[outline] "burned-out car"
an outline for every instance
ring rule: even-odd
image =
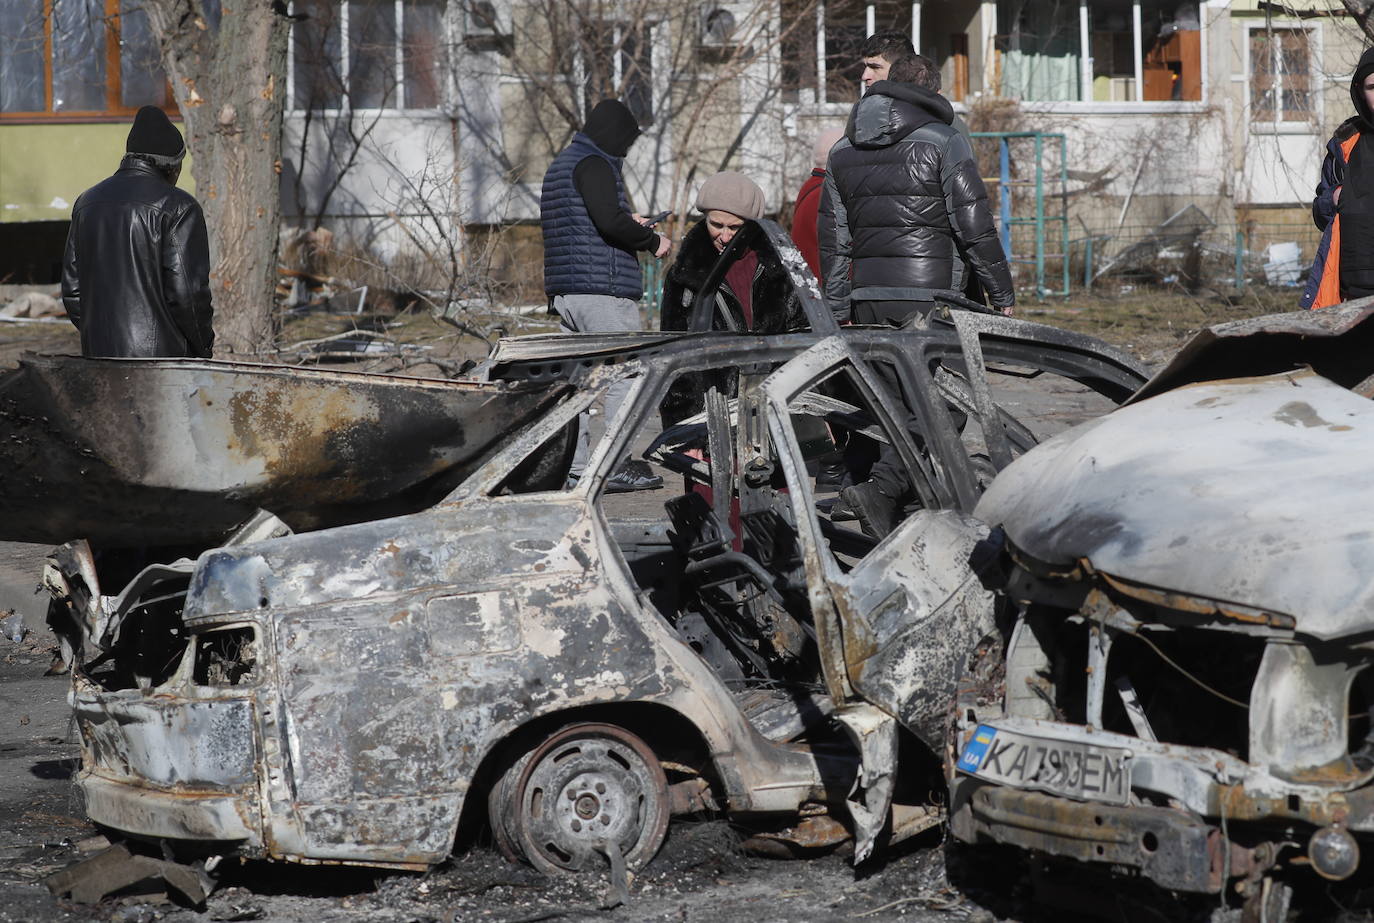
[[[81,627],[71,698],[82,740],[81,788],[90,817],[104,827],[190,853],[418,868],[437,862],[488,825],[501,849],[546,871],[639,867],[656,853],[673,814],[723,810],[785,848],[823,847],[852,836],[861,859],[884,831],[894,840],[939,822],[938,795],[910,780],[930,777],[938,788],[950,699],[975,644],[993,630],[993,600],[967,562],[984,529],[967,515],[982,490],[984,462],[1002,468],[1035,439],[993,399],[999,378],[1056,377],[1120,402],[1144,380],[1137,365],[1094,340],[1007,318],[952,312],[906,329],[836,328],[810,284],[799,283],[814,331],[772,337],[716,333],[530,337],[504,341],[483,369],[490,380],[549,389],[543,413],[517,426],[438,504],[407,515],[295,533],[266,511],[216,549],[145,569],[127,585],[107,587],[85,543],[66,545],[47,578]],[[817,511],[813,460],[832,449],[837,426],[894,447],[923,507],[881,541]],[[632,389],[574,485],[566,483],[572,424],[622,380]],[[665,488],[622,495],[608,491],[608,479],[631,451],[665,479]],[[664,427],[659,411],[667,394],[686,382],[700,395],[698,412]],[[776,254],[804,273],[794,248],[779,242]],[[875,368],[902,387],[894,396]]]
[[[1002,659],[994,643],[960,686],[950,825],[960,841],[1017,846],[1047,861],[1072,860],[1177,892],[1245,903],[1251,919],[1282,920],[1294,888],[1368,885],[1359,857],[1374,829],[1374,684],[1374,584],[1371,580],[1374,408],[1370,401],[1374,307],[1353,305],[1315,313],[1261,318],[1206,330],[1124,407],[1045,442],[1002,471],[974,512],[992,527],[1001,554],[983,576],[1013,608]]]

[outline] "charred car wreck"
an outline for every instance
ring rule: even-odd
[[[1026,322],[958,310],[903,329],[836,328],[790,241],[764,221],[741,236],[789,265],[814,330],[781,336],[711,333],[528,337],[502,341],[483,371],[515,392],[544,388],[538,414],[515,425],[440,502],[404,515],[310,530],[263,511],[218,546],[108,588],[86,542],[65,545],[46,578],[79,627],[71,697],[84,748],[78,781],[92,819],[108,828],[190,853],[419,869],[440,860],[488,824],[502,850],[547,871],[640,867],[659,849],[671,815],[718,809],[748,822],[782,848],[824,847],[853,836],[861,860],[882,836],[894,840],[937,823],[949,705],[971,649],[994,630],[992,598],[967,563],[985,528],[968,516],[983,488],[985,463],[1000,469],[1036,440],[994,400],[999,381],[1044,376],[1080,383],[1119,403],[1145,380],[1137,366],[1098,341]],[[817,511],[814,464],[840,426],[895,447],[924,506],[880,542]],[[573,421],[626,378],[633,388],[575,486],[565,484]],[[632,495],[608,493],[606,480],[629,451],[646,459],[671,487]],[[663,428],[658,411],[669,390],[686,381],[701,383],[700,413]],[[884,363],[904,392],[891,395],[873,366]]]
[[[1370,877],[1360,864],[1361,844],[1374,830],[1374,693],[1370,510],[1374,416],[1371,393],[1372,308],[1355,306],[1263,318],[1206,330],[1124,407],[1049,440],[1013,463],[983,496],[974,514],[996,529],[1001,562],[984,576],[1014,608],[1002,662],[991,649],[961,687],[958,713],[960,736],[952,783],[950,828],[963,842],[1004,844],[1150,881],[1170,891],[1225,898],[1255,919],[1283,920],[1295,887],[1319,885],[1345,903]]]

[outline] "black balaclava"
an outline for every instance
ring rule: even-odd
[[[1374,130],[1374,114],[1367,103],[1362,87],[1367,77],[1374,72],[1374,46],[1362,54],[1354,73],[1350,87],[1350,94],[1356,112],[1364,123],[1367,130]]]
[[[628,108],[618,100],[607,99],[599,102],[590,113],[583,131],[601,150],[614,157],[624,157],[641,132],[635,118]]]

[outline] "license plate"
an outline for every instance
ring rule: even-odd
[[[956,764],[957,769],[970,775],[1022,789],[1034,789],[1077,799],[1118,804],[1128,804],[1130,789],[1129,750],[1035,737],[980,724]]]

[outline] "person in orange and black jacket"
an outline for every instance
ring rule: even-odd
[[[1323,232],[1300,304],[1301,308],[1322,308],[1355,298],[1374,295],[1374,47],[1363,52],[1350,83],[1350,96],[1357,113],[1339,126],[1328,143],[1312,211],[1314,223]]]

